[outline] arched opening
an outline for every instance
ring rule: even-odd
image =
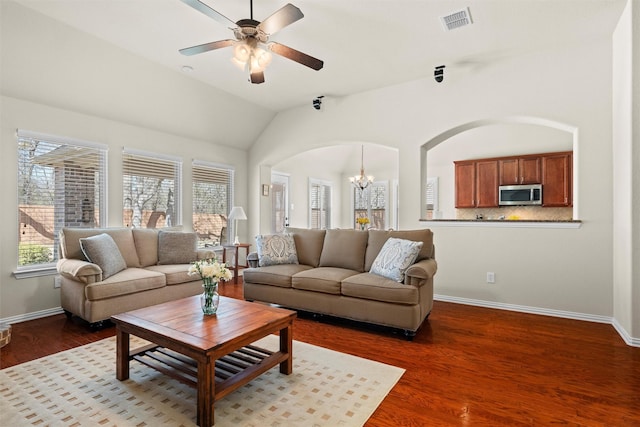
[[[421,218],[429,218],[426,204],[434,202],[429,198],[434,196],[432,185],[435,177],[438,187],[435,192],[438,199],[436,204],[438,211],[432,211],[433,219],[469,219],[478,214],[477,209],[455,209],[454,196],[455,190],[454,161],[568,151],[573,151],[572,177],[573,207],[561,208],[520,207],[507,209],[503,207],[492,210],[479,210],[495,219],[511,216],[523,219],[544,219],[565,220],[578,219],[578,168],[578,131],[576,127],[550,120],[534,117],[518,116],[493,119],[484,119],[465,123],[445,131],[426,142],[421,148]]]

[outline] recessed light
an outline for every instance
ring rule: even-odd
[[[192,72],[194,71],[193,67],[187,65],[183,65],[185,66],[181,66],[183,67],[181,68],[183,72],[188,72],[186,73]]]

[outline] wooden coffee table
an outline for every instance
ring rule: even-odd
[[[292,327],[296,312],[232,298],[220,297],[220,305],[216,315],[206,316],[202,314],[199,295],[112,316],[111,320],[116,324],[117,349],[116,378],[123,381],[129,378],[129,362],[134,359],[180,381],[194,385],[197,390],[197,425],[207,427],[214,424],[214,402],[279,364],[281,373],[289,375],[292,371]],[[280,350],[274,352],[252,345],[255,341],[273,333],[279,333]],[[131,351],[129,340],[130,333],[154,343]]]

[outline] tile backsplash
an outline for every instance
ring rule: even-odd
[[[504,206],[506,207],[494,208],[455,209],[456,219],[476,219],[478,215],[482,215],[482,219],[491,220],[502,219],[499,217],[504,216],[504,219],[521,220],[539,220],[562,221],[569,221],[573,219],[573,208],[569,207],[560,207],[556,208],[533,206]]]

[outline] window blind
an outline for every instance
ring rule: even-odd
[[[229,223],[227,218],[233,204],[234,184],[234,169],[230,167],[194,161],[192,167],[193,230],[198,234],[198,242],[201,247],[208,246],[216,246],[228,242],[229,236],[234,236],[233,222]]]
[[[181,224],[180,193],[180,181],[182,165],[180,159],[149,153],[125,150],[123,154],[123,221],[125,226],[136,228],[157,228]]]
[[[19,227],[18,268],[47,268],[58,260],[58,233],[64,227],[98,227],[105,223],[105,190],[106,146],[89,142],[74,140],[70,138],[46,135],[22,130],[17,131],[18,154],[18,215]]]
[[[327,229],[331,227],[330,221],[331,215],[330,205],[331,195],[331,186],[317,181],[310,181],[310,228],[315,229]]]

